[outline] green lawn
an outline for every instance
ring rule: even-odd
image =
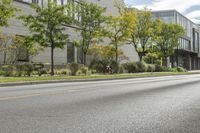
[[[0,77],[0,83],[14,82],[35,81],[53,80],[68,80],[68,81],[72,80],[76,80],[93,79],[104,79],[117,78],[115,79],[122,78],[127,78],[142,77],[146,77],[161,76],[176,75],[191,74],[187,72],[162,72],[160,73],[145,73],[129,74],[122,74],[106,75],[99,75],[83,76],[56,76],[50,77],[52,76],[33,77]]]

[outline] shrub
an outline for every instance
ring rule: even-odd
[[[5,75],[5,71],[0,70],[0,76],[1,76]]]
[[[155,72],[156,67],[155,69],[155,65],[152,64],[148,64],[147,67],[147,72]]]
[[[118,73],[119,71],[119,64],[115,61],[111,61],[110,66],[112,70],[112,73]]]
[[[168,72],[177,72],[177,68],[168,68]]]
[[[43,70],[39,70],[37,71],[39,76],[41,76],[45,74],[49,74],[48,73],[46,70],[42,69]]]
[[[76,75],[77,72],[79,68],[79,65],[76,63],[71,63],[70,66],[70,70],[72,75]]]
[[[91,74],[94,74],[98,72],[94,69],[90,69]]]
[[[82,67],[77,71],[76,75],[90,75],[92,73],[89,69],[88,67],[84,66]]]
[[[127,72],[129,73],[133,73],[137,72],[137,64],[134,62],[129,62],[131,63],[126,63],[122,65]]]
[[[32,70],[31,75],[38,75],[38,71],[33,71]]]
[[[63,75],[67,75],[68,74],[66,70],[62,70],[61,73]]]
[[[28,76],[31,76],[31,74],[34,69],[33,65],[28,63],[23,65],[24,74]]]
[[[119,71],[120,75],[121,73],[125,73],[126,70],[125,69],[123,65],[120,65],[119,67]]]
[[[69,75],[69,71],[67,70],[61,70],[61,74],[64,75]]]
[[[71,73],[71,71],[67,69],[63,69],[56,71],[56,74],[59,75],[70,75]]]
[[[5,73],[4,72],[4,76],[8,77],[15,76],[15,73],[16,67],[15,67],[12,65],[5,65],[1,67],[3,68],[2,69]]]
[[[80,71],[81,69],[81,73],[84,73],[82,74],[87,75],[87,72],[90,70],[86,67],[81,67]]]
[[[78,74],[78,76],[82,75],[81,69],[80,71],[79,69],[76,73],[77,76]]]
[[[147,67],[146,63],[142,61],[143,62],[136,62],[137,68],[137,72],[146,72],[147,71]]]
[[[34,70],[37,71],[44,69],[44,67],[45,65],[41,63],[35,63],[37,64],[33,64]]]
[[[18,77],[20,77],[25,74],[24,73],[23,71],[17,71],[13,73],[15,74],[14,75]]]
[[[95,70],[96,70],[97,73],[105,73],[106,66],[109,65],[109,62],[105,60],[94,60],[90,63],[89,68]]]
[[[17,73],[16,71],[16,76],[17,76],[21,77],[24,73],[24,69],[22,64],[18,64],[17,66],[16,64]]]
[[[177,70],[177,72],[186,72],[186,69],[182,68],[183,67],[178,67]]]
[[[163,71],[163,67],[160,65],[155,65],[155,72],[162,72]]]
[[[186,70],[184,68],[180,67],[175,67],[173,68],[169,68],[169,71],[172,72],[186,72]]]

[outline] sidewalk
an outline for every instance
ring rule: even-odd
[[[187,72],[193,73],[200,74],[200,70],[192,70],[190,71]]]

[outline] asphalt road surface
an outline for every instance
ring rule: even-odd
[[[180,76],[173,76],[149,78],[118,80],[107,81],[66,83],[50,84],[7,87],[0,87],[0,133],[200,133],[200,75],[184,75]]]

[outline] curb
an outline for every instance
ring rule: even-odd
[[[187,74],[182,74],[172,75],[174,74],[170,75],[161,75],[155,76],[157,75],[151,76],[146,76],[136,77],[138,76],[134,77],[127,77],[111,78],[104,78],[88,79],[82,79],[66,80],[51,80],[37,81],[33,81],[17,82],[12,82],[4,83],[0,83],[0,87],[16,86],[31,85],[47,84],[60,83],[78,82],[83,82],[98,81],[105,81],[114,80],[129,79],[143,78],[154,77],[159,77],[172,76],[183,75],[187,75],[200,74],[198,73],[189,73]]]

